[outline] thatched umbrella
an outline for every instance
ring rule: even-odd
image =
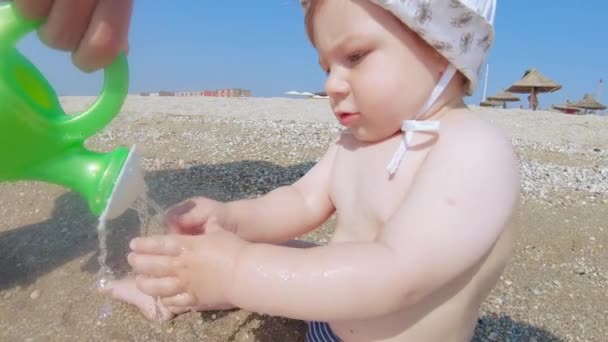
[[[517,102],[521,100],[518,97],[511,93],[507,91],[503,91],[491,96],[487,97],[487,100],[501,102],[503,103],[503,108],[506,108],[506,102]]]
[[[530,108],[534,110],[538,107],[538,100],[536,95],[539,93],[544,93],[553,92],[559,90],[562,86],[548,78],[535,69],[529,69],[524,74],[520,80],[516,82],[507,89],[508,92],[530,94],[528,97]]]
[[[583,109],[573,106],[573,104],[568,100],[563,104],[557,105],[553,105],[552,108],[564,113],[570,114],[574,114],[579,112]]]
[[[596,100],[594,98],[591,94],[585,94],[585,96],[579,101],[573,104],[573,106],[584,109],[586,114],[588,110],[603,110],[607,108],[606,106],[600,103]]]
[[[480,104],[481,107],[499,107],[504,105],[504,102],[489,100],[484,100],[486,101],[482,101]]]

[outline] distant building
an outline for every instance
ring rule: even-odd
[[[162,91],[155,93],[148,92],[144,92],[140,93],[140,96],[165,96],[188,97],[196,97],[200,96],[215,97],[251,97],[251,91],[246,89],[233,88],[231,89],[205,90],[197,91],[179,91],[175,92],[171,91]]]

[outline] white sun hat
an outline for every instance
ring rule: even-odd
[[[494,41],[494,31],[493,27],[496,8],[496,0],[369,0],[390,12],[415,32],[442,55],[459,71],[468,79],[467,94],[471,95],[476,87],[481,69],[487,58],[490,49]],[[309,0],[301,0],[302,6],[307,9]]]
[[[494,31],[493,27],[496,8],[496,0],[370,0],[374,3],[390,12],[416,33],[454,65],[469,81],[467,92],[470,96],[477,85],[481,69],[487,58],[490,49],[494,41]]]

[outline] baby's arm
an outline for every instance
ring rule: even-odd
[[[329,218],[335,209],[329,195],[329,183],[333,161],[336,151],[336,145],[332,144],[319,162],[300,179],[292,185],[280,187],[258,198],[241,200],[228,203],[228,209],[231,223],[235,228],[237,234],[242,238],[249,241],[269,243],[282,243],[299,236],[319,226]]]
[[[232,303],[247,310],[307,320],[345,320],[379,316],[412,305],[433,294],[440,288],[466,274],[483,260],[503,230],[510,217],[519,195],[519,177],[516,160],[511,145],[499,134],[481,122],[443,129],[441,138],[423,166],[405,201],[383,229],[382,233],[375,242],[346,243],[303,250],[259,244],[251,244],[244,248],[238,257],[231,294]]]

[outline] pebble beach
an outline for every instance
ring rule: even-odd
[[[500,282],[483,305],[473,341],[608,341],[608,183],[608,115],[570,115],[554,112],[472,107],[475,112],[504,131],[512,140],[517,152],[522,176],[522,197],[513,221],[519,232],[513,258]],[[0,340],[7,341],[304,341],[305,323],[298,321],[250,313],[240,310],[184,314],[161,326],[147,321],[133,307],[113,302],[111,316],[100,321],[97,313],[106,301],[95,289],[98,256],[96,222],[80,196],[54,185],[32,182],[0,183],[0,315]],[[133,95],[128,98],[119,115],[106,129],[87,141],[87,147],[107,152],[121,145],[136,145],[142,156],[150,199],[165,208],[192,196],[205,196],[223,200],[254,197],[296,180],[312,167],[341,128],[336,122],[325,99],[174,97],[144,97]],[[140,233],[137,215],[128,213],[110,225],[110,266],[121,276],[128,272],[125,255],[129,238]],[[60,100],[67,113],[75,113],[90,107],[95,97],[65,97]],[[320,229],[302,238],[319,243],[327,243],[335,223],[332,217]]]

